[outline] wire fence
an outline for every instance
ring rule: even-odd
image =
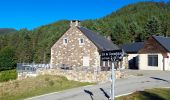
[[[17,72],[30,72],[34,73],[38,70],[41,70],[50,69],[50,64],[42,64],[28,63],[18,63],[17,66]]]

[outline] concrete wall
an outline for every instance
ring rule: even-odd
[[[138,56],[140,54],[128,54],[127,56],[123,57],[122,66],[123,68],[121,69],[128,69],[129,67],[129,61],[132,60],[133,60],[133,58]],[[136,66],[138,66],[138,59],[136,62]]]
[[[163,70],[163,57],[161,53],[150,53],[150,54],[154,54],[158,55],[158,67],[150,66],[148,66],[148,56],[149,54],[139,54],[139,69],[142,70]]]
[[[128,60],[130,60],[134,58],[132,57],[136,57],[140,54],[128,54]]]

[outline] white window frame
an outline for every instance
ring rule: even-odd
[[[84,41],[85,43],[84,38],[79,38],[79,45],[84,45]],[[83,43],[81,43],[81,39],[83,40]]]
[[[66,45],[68,42],[68,38],[63,38],[63,44]],[[65,40],[67,40],[67,43],[66,42]]]

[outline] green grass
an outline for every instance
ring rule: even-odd
[[[14,69],[12,70],[0,71],[0,82],[8,81],[11,80],[15,80],[17,78],[17,74],[16,69]]]
[[[157,88],[153,89],[147,89],[144,91],[139,91],[129,95],[120,97],[115,99],[118,100],[170,100],[170,89],[166,88],[167,89],[163,88]]]
[[[35,78],[28,78],[24,80],[17,80],[9,82],[1,83],[0,86],[0,100],[22,100],[26,98],[34,96],[48,93],[53,92],[61,91],[67,89],[83,86],[92,84],[93,83],[89,83],[85,82],[85,83],[75,81],[71,81],[66,78],[62,76],[55,76],[49,75],[45,75],[43,76],[39,76]]]

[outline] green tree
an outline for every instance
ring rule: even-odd
[[[151,35],[160,35],[161,29],[160,21],[154,16],[155,17],[150,17],[152,18],[148,20],[144,28],[145,30],[146,36],[149,37]]]
[[[27,34],[24,36],[23,46],[24,60],[24,62],[28,62],[28,63],[33,61],[33,57],[32,44],[30,36]]]
[[[19,45],[15,48],[17,49],[16,54],[18,58],[18,62],[23,63],[21,62],[25,62],[28,63],[33,61],[33,54],[32,43],[33,45],[32,40],[30,35],[30,31],[29,31],[26,29],[22,29],[19,31],[20,35],[23,35],[20,37],[18,36],[19,41],[20,39],[20,43],[18,43]]]
[[[3,48],[0,52],[0,71],[5,70],[12,69],[16,67],[16,61],[15,52],[13,48],[9,47],[7,47]]]
[[[168,26],[167,22],[163,21],[161,24],[161,31],[162,35],[167,36],[168,36],[168,32],[167,34],[168,30]]]
[[[131,35],[127,33],[126,29],[125,28],[125,24],[121,22],[117,22],[117,23],[114,28],[114,33],[111,34],[112,41],[114,41],[114,43],[118,44],[122,44],[128,42],[130,42],[129,37],[130,39]]]
[[[131,39],[131,42],[139,42],[143,41],[142,30],[136,22],[133,22],[129,24],[128,30],[129,34],[131,34],[132,37],[128,39]]]

